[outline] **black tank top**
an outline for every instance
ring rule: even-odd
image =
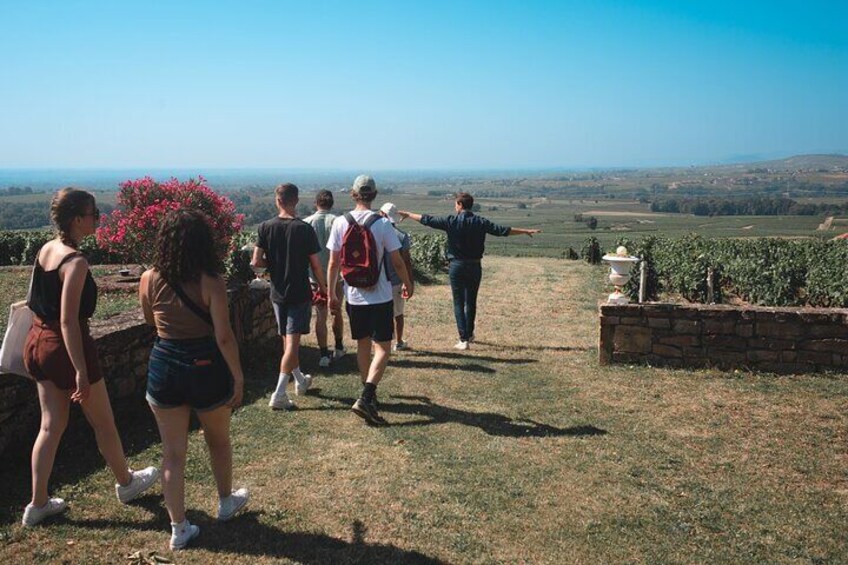
[[[44,270],[40,264],[37,257],[35,262],[30,296],[27,304],[34,314],[45,322],[59,321],[61,316],[60,308],[63,283],[59,276],[59,267],[72,258],[83,254],[79,252],[72,252],[65,256],[56,268],[48,271]],[[79,319],[91,319],[96,307],[97,297],[97,286],[89,270],[86,275],[80,302]]]

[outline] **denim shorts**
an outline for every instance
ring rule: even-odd
[[[310,334],[310,328],[312,305],[311,299],[301,304],[293,305],[279,303],[271,301],[278,327],[278,335],[282,336],[296,334]]]
[[[164,339],[157,337],[150,355],[148,370],[146,399],[152,405],[159,408],[173,408],[186,405],[200,412],[215,409],[227,403],[234,393],[234,381],[227,365],[213,337],[181,340]]]

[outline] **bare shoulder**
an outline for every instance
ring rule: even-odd
[[[201,288],[204,293],[209,292],[215,292],[226,291],[226,283],[221,275],[209,275],[205,273],[201,275]]]

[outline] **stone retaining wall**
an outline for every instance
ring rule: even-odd
[[[155,333],[153,329],[145,323],[140,309],[91,323],[91,330],[96,342],[105,379],[110,397],[113,401],[135,395],[143,396],[146,385],[147,362]],[[267,290],[250,290],[246,288],[229,292],[231,322],[244,359],[252,351],[277,339],[276,324]],[[33,434],[39,420],[40,411],[34,382],[29,379],[15,375],[1,374],[0,379],[0,454],[12,438],[24,434]]]
[[[647,304],[612,305],[602,304],[600,310],[599,362],[603,365],[614,363],[643,363],[659,366],[682,367],[715,367],[723,369],[748,369],[779,373],[804,373],[848,370],[848,309],[737,307],[721,305]]]

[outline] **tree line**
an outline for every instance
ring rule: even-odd
[[[848,214],[848,201],[840,204],[832,203],[800,203],[792,199],[781,197],[751,197],[747,198],[669,198],[652,201],[650,208],[652,212],[679,213],[692,214],[696,216],[731,216],[738,215],[751,216],[802,215],[811,216],[828,214],[833,215]]]

